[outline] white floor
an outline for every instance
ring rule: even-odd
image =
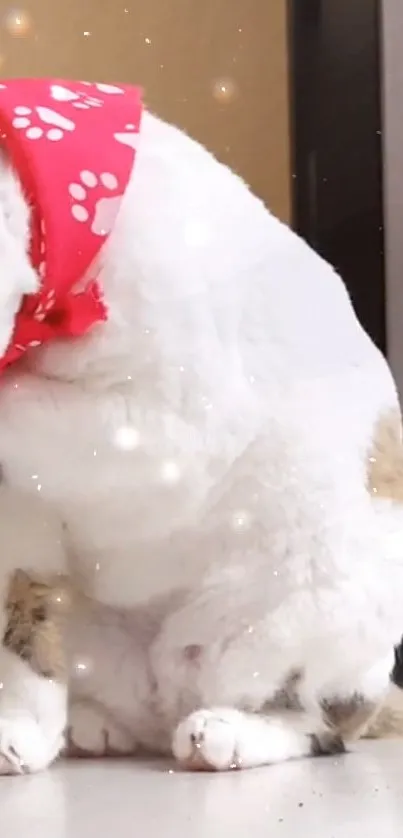
[[[2,834],[8,838],[114,838],[183,838],[274,838],[315,838],[401,838],[403,831],[403,742],[361,743],[355,752],[345,757],[291,763],[267,769],[221,775],[187,774],[174,771],[170,766],[150,763],[100,761],[65,763],[42,775],[12,779],[0,778],[0,821]]]

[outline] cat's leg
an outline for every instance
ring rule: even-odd
[[[2,640],[0,647],[0,774],[15,774],[37,771],[47,767],[57,756],[63,746],[66,721],[67,687],[60,628],[54,612],[58,609],[57,603],[53,604],[58,589],[33,581],[25,572],[17,571],[12,577],[7,600]]]
[[[199,710],[189,716],[177,727],[173,739],[173,753],[177,761],[184,767],[190,770],[206,770],[219,771],[255,767],[274,764],[290,760],[333,753],[341,753],[345,750],[343,740],[337,732],[327,731],[324,725],[314,733],[303,732],[303,718],[291,713],[276,715],[255,714],[228,708],[214,708],[210,710]]]
[[[38,496],[11,489],[4,481],[0,487],[0,773],[19,773],[39,770],[50,764],[62,746],[67,714],[67,691],[63,644],[61,634],[68,599],[65,595],[63,573],[66,573],[63,526],[55,512]]]
[[[276,715],[250,713],[229,708],[216,708],[196,711],[178,725],[173,738],[173,753],[178,762],[184,767],[191,770],[223,770],[258,767],[310,756],[322,756],[344,752],[348,742],[359,737],[373,717],[376,710],[374,703],[357,694],[345,700],[327,704],[323,722],[312,727],[311,732],[304,730],[304,717],[291,713]]]
[[[55,759],[63,747],[63,734],[66,718],[66,689],[65,685],[43,677],[34,672],[26,662],[2,649],[0,653],[0,666],[3,676],[0,703],[0,774],[17,774],[34,772],[48,767]]]
[[[345,752],[346,744],[359,738],[373,719],[387,691],[391,666],[391,658],[382,659],[349,693],[345,688],[318,703],[321,718],[313,724],[304,714],[289,713],[275,714],[251,713],[225,707],[199,710],[191,714],[177,726],[173,739],[173,753],[178,762],[184,767],[191,770],[224,770],[257,767],[309,756],[320,756]]]

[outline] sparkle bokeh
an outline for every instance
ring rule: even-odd
[[[237,86],[234,80],[230,78],[222,78],[214,81],[213,86],[213,95],[215,99],[219,102],[224,104],[228,104],[232,102],[237,95]]]
[[[30,16],[26,11],[19,9],[11,9],[6,15],[4,21],[4,25],[7,32],[13,36],[22,37],[26,36],[30,31],[32,27],[32,21]]]

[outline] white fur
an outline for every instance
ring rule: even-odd
[[[3,680],[0,701],[0,773],[20,773],[37,771],[46,768],[58,755],[64,744],[64,730],[66,723],[66,689],[63,685],[38,675],[15,655],[2,648],[0,659]]]
[[[39,495],[66,525],[65,544],[72,576],[85,596],[78,608],[70,640],[77,656],[69,695],[73,703],[97,699],[92,742],[100,742],[100,706],[127,731],[127,740],[160,751],[169,750],[173,730],[189,714],[207,708],[178,727],[173,750],[186,762],[190,736],[201,717],[210,729],[207,761],[217,768],[227,767],[236,750],[245,766],[306,754],[306,740],[291,726],[237,712],[243,707],[259,711],[293,670],[304,669],[303,698],[307,708],[326,696],[348,696],[362,686],[371,669],[370,699],[383,696],[388,680],[388,656],[401,631],[403,510],[368,496],[364,467],[379,415],[397,406],[396,390],[387,365],[359,325],[342,282],[332,268],[266,210],[239,179],[184,134],[146,112],[134,171],[114,231],[104,251],[101,282],[109,309],[109,320],[83,339],[56,343],[34,352],[0,380],[0,459],[8,488]],[[9,339],[24,272],[29,276],[26,235],[21,235],[27,213],[16,179],[0,161],[0,249],[1,290],[0,349]],[[34,547],[34,569],[47,571]],[[197,661],[186,656],[190,647],[201,649]],[[6,203],[13,206],[10,218],[3,213]]]
[[[191,769],[195,767],[203,769],[226,770],[253,767],[275,763],[310,755],[310,738],[283,719],[267,718],[226,708],[216,708],[210,711],[196,711],[179,724],[173,739],[173,753],[180,764]]]
[[[39,676],[22,660],[0,644],[0,772],[35,770],[44,768],[56,757],[64,743],[63,734],[66,725],[67,703],[67,691],[66,686]],[[4,609],[10,578],[17,567],[24,570],[34,578],[48,578],[66,570],[62,525],[51,508],[45,505],[39,495],[17,492],[1,484],[0,490],[1,552],[0,595],[0,636],[3,637],[6,626],[6,614]]]

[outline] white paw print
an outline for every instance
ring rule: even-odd
[[[95,107],[102,107],[103,103],[99,100],[94,98],[87,97],[76,102],[72,102],[72,106],[78,109],[86,110]]]
[[[91,190],[100,185],[108,192],[115,193],[119,186],[116,176],[109,172],[104,172],[97,176],[92,170],[82,170],[79,179],[69,185],[69,193],[74,202],[71,207],[71,212],[75,220],[82,223],[89,222],[93,233],[100,236],[106,236],[112,229],[116,219],[122,197],[120,193],[97,199],[91,208],[87,205],[92,203]]]
[[[55,291],[51,288],[47,293],[45,297],[38,305],[34,313],[34,319],[40,322],[44,320],[55,305]]]
[[[74,92],[61,85],[51,85],[50,92],[51,92],[51,96],[55,101],[64,102],[71,102],[72,106],[77,109],[85,110],[102,107],[103,103],[101,99],[88,95],[88,96],[80,93]]]
[[[31,140],[37,140],[43,137],[51,141],[58,141],[62,139],[66,132],[72,132],[75,128],[75,124],[71,120],[67,119],[55,111],[46,107],[37,107],[33,109],[22,105],[14,108],[14,116],[12,124],[17,129],[24,130],[26,137]],[[42,124],[38,124],[37,116]]]
[[[98,90],[103,93],[113,95],[119,94],[123,94],[124,91],[119,87],[115,85],[100,83],[94,83],[86,81],[83,81],[82,84],[88,86],[94,86]]]
[[[129,131],[115,133],[114,136],[115,140],[120,143],[133,149],[133,150],[137,150],[138,147],[139,135],[137,132],[133,131],[134,126],[127,127]]]

